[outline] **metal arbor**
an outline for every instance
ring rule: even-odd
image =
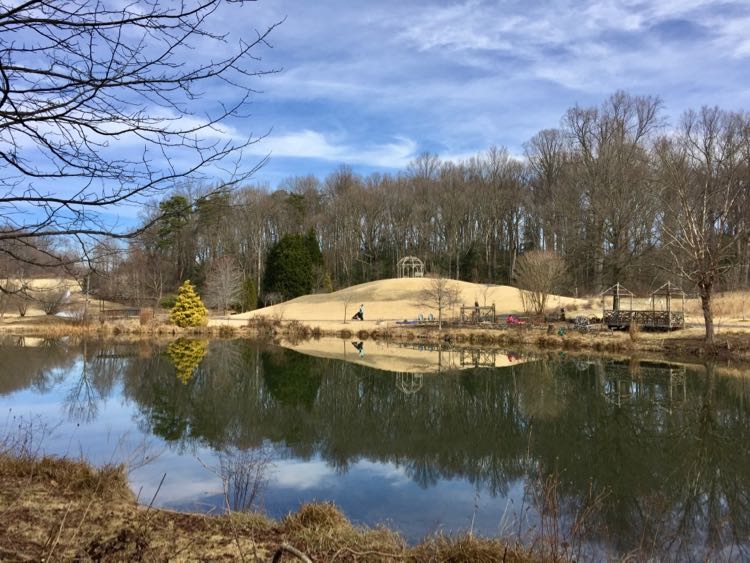
[[[654,319],[660,326],[669,330],[676,328],[685,328],[685,292],[679,287],[668,281],[651,294],[651,303]],[[681,311],[673,311],[673,297],[677,297],[681,298]],[[657,299],[664,301],[665,308],[660,311],[656,309],[656,303]]]
[[[397,265],[398,275],[399,278],[409,277],[414,278],[420,278],[424,277],[424,263],[418,258],[414,256],[407,256],[398,261]]]

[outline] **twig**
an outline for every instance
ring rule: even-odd
[[[68,506],[58,529],[57,534],[48,553],[47,554],[47,558],[51,559],[52,554],[59,541],[65,522],[67,517],[70,512],[71,508],[72,507]]]
[[[167,473],[165,472],[162,477],[158,487],[153,496],[146,510],[146,516],[148,513],[156,499],[165,480]],[[146,519],[145,523],[148,524],[150,520],[150,518],[148,515]]]
[[[287,552],[293,555],[297,558],[305,563],[312,563],[311,559],[307,556],[301,551],[295,548],[288,544],[282,544],[276,551],[272,560],[272,563],[279,563],[282,559],[283,553]]]
[[[337,551],[330,561],[333,562],[340,554],[344,552],[348,552],[356,556],[376,555],[393,559],[397,558],[402,557],[402,554],[396,553],[390,553],[382,552],[374,550],[364,551],[357,551],[353,549],[348,547],[344,547]],[[276,562],[276,559],[273,561]]]

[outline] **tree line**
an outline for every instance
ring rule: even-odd
[[[412,254],[422,259],[431,273],[472,282],[510,284],[517,282],[519,257],[532,250],[550,252],[563,260],[565,273],[556,280],[555,292],[579,296],[601,291],[618,281],[636,292],[647,292],[670,280],[700,294],[709,321],[714,290],[750,286],[750,115],[709,106],[685,112],[676,124],[668,125],[659,98],[619,91],[597,106],[569,108],[557,128],[542,130],[525,143],[522,156],[495,146],[460,163],[441,159],[435,154],[420,154],[403,172],[360,175],[344,164],[322,180],[311,175],[289,177],[274,188],[266,184],[231,186],[183,183],[161,201],[153,201],[144,211],[141,232],[124,248],[102,240],[87,252],[87,262],[96,273],[96,286],[102,296],[142,303],[160,302],[188,278],[205,293],[214,287],[213,306],[250,308],[295,295],[272,281],[285,277],[268,270],[268,258],[282,241],[287,248],[281,255],[303,257],[301,271],[287,272],[304,278],[294,292],[324,291],[396,275],[397,260]]]
[[[154,223],[129,245],[127,254],[113,259],[104,268],[125,298],[150,299],[171,291],[187,277],[202,286],[217,262],[229,256],[244,278],[253,280],[257,291],[265,293],[266,260],[274,246],[287,235],[314,236],[323,260],[310,289],[334,288],[395,276],[397,260],[412,254],[424,260],[428,272],[475,282],[513,284],[520,255],[531,250],[550,251],[564,259],[566,274],[556,290],[577,295],[600,291],[618,281],[638,292],[653,289],[668,279],[682,278],[689,289],[747,287],[750,282],[749,196],[750,166],[750,118],[748,114],[707,107],[685,113],[675,127],[667,127],[659,99],[617,92],[597,107],[573,107],[565,113],[558,128],[541,130],[525,144],[523,156],[512,155],[505,147],[494,147],[463,162],[444,161],[434,154],[421,154],[403,172],[357,175],[345,164],[321,180],[313,176],[289,177],[272,190],[268,185],[248,185],[234,190],[192,185],[182,186],[147,212],[143,224]]]

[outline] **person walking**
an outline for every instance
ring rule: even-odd
[[[355,314],[352,318],[354,320],[358,320],[363,321],[364,319],[364,304],[361,304],[358,311]]]

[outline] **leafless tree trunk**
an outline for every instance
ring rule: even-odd
[[[238,301],[241,293],[243,277],[233,257],[225,256],[214,261],[214,263],[206,279],[206,299],[209,305],[222,310],[225,315],[230,307]]]
[[[698,287],[704,318],[706,344],[714,346],[714,329],[712,299],[714,288],[731,265],[737,239],[747,235],[747,227],[730,229],[730,221],[733,211],[748,189],[748,163],[742,157],[746,140],[742,135],[750,126],[747,115],[725,112],[715,108],[704,107],[700,112],[688,112],[684,115],[678,135],[673,139],[663,139],[657,147],[661,200],[668,213],[663,226],[663,243],[672,255],[674,270]]]

